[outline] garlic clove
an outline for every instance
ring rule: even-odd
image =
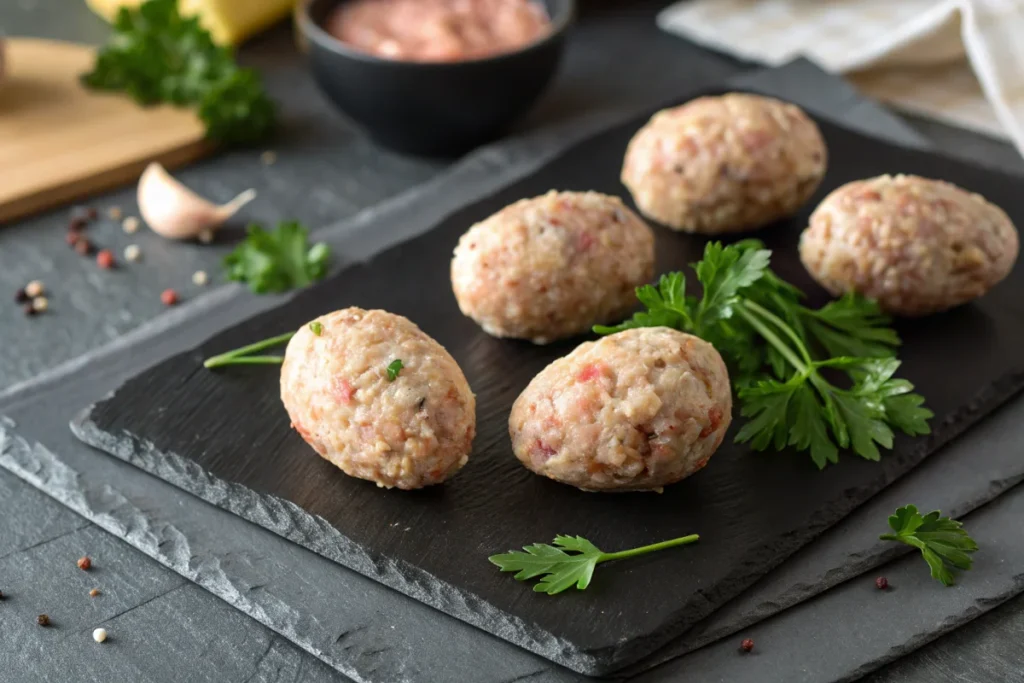
[[[224,205],[217,205],[193,192],[171,176],[161,164],[154,162],[149,164],[139,179],[137,191],[137,200],[141,216],[153,231],[165,238],[179,240],[197,238],[202,232],[211,234],[242,207],[256,197],[256,190],[248,189]]]

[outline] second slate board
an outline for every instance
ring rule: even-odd
[[[1024,305],[1017,294],[1024,285],[1021,268],[976,305],[899,326],[905,342],[901,374],[915,383],[936,414],[931,437],[899,438],[878,464],[844,453],[839,464],[819,472],[805,453],[754,453],[730,442],[737,426],[703,472],[659,494],[586,494],[527,473],[512,455],[506,428],[510,404],[538,371],[581,340],[544,347],[490,338],[459,313],[448,283],[449,256],[459,236],[472,224],[509,203],[553,189],[593,190],[626,196],[617,177],[626,143],[644,120],[635,120],[580,143],[529,177],[450,216],[429,233],[346,270],[281,307],[218,335],[200,348],[165,361],[127,383],[113,397],[93,407],[88,418],[100,429],[171,456],[154,473],[198,494],[208,488],[192,484],[210,476],[289,502],[277,508],[305,530],[319,525],[338,541],[317,551],[457,617],[583,673],[607,673],[638,660],[693,625],[1018,390],[1024,382]],[[324,312],[352,305],[384,309],[408,316],[453,353],[478,397],[478,433],[470,463],[449,484],[418,492],[385,491],[346,476],[316,455],[290,428],[278,396],[277,368],[236,368],[214,373],[200,367],[204,357],[294,328]],[[887,172],[915,173],[945,179],[986,195],[1024,226],[1024,210],[1015,179],[934,155],[904,150],[819,121],[830,149],[830,169],[821,189],[799,216],[758,233],[775,251],[773,268],[820,303],[825,300],[799,264],[794,246],[810,212],[826,192],[848,181]],[[485,559],[490,554],[553,538],[558,533],[581,534],[610,551],[695,532],[703,537],[698,545],[600,569],[588,591],[546,597],[500,573]],[[699,258],[704,240],[656,228],[659,271],[682,268]],[[250,512],[243,495],[229,494],[209,501],[259,523],[282,528]]]

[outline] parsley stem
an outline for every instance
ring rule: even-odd
[[[791,339],[796,347],[800,352],[803,359],[807,366],[813,365],[813,361],[803,341],[790,325],[769,310],[751,300],[744,299],[743,304],[747,306],[771,322]]]
[[[699,535],[693,534],[687,536],[636,548],[612,553],[602,553],[598,561],[599,562],[622,559],[653,552],[668,548],[694,543],[699,540]]]
[[[283,356],[240,356],[220,359],[210,359],[203,365],[208,368],[221,367],[229,365],[258,365],[281,364],[284,360]]]
[[[806,375],[812,370],[809,366],[800,360],[790,347],[785,344],[754,312],[753,306],[761,307],[751,301],[743,299],[736,309],[745,320],[763,337],[778,350],[781,355],[802,375]]]
[[[289,341],[295,333],[289,332],[241,347],[212,357],[204,361],[204,367],[212,368],[235,364],[271,364],[274,358],[279,364],[283,359],[277,356],[252,356],[251,354],[274,346],[278,346]]]

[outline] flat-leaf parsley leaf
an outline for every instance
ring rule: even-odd
[[[637,298],[647,308],[617,326],[593,328],[602,335],[636,327],[667,326],[699,336],[713,344],[728,364],[740,404],[740,413],[749,420],[739,431],[735,440],[750,443],[755,450],[794,448],[808,452],[819,469],[838,461],[838,450],[849,448],[865,459],[879,460],[879,448],[892,448],[894,427],[912,436],[930,433],[928,422],[932,415],[910,382],[894,377],[900,363],[893,357],[900,340],[875,302],[849,294],[816,310],[801,305],[802,293],[769,270],[770,252],[754,239],[727,246],[713,241],[706,246],[703,259],[693,266],[703,290],[700,298],[685,294],[686,276],[677,272],[662,275],[657,287],[647,285],[637,289]],[[836,385],[823,371],[847,374],[848,385]]]
[[[275,126],[276,107],[267,95],[256,71],[238,67],[230,50],[215,43],[196,17],[183,17],[179,12],[177,0],[149,0],[134,8],[120,7],[113,24],[113,37],[99,51],[92,71],[81,77],[83,84],[92,89],[124,92],[141,105],[164,103],[195,108],[210,139],[229,144],[249,144],[265,139]]]
[[[330,249],[323,242],[308,247],[308,230],[297,222],[281,222],[274,231],[267,231],[258,225],[250,225],[246,239],[224,258],[228,279],[247,283],[252,291],[259,294],[284,291],[305,286],[321,278],[326,274]]]
[[[513,578],[520,581],[541,577],[532,590],[552,595],[559,593],[575,585],[578,590],[585,590],[589,585],[594,571],[597,565],[603,562],[641,555],[664,549],[696,542],[700,538],[696,534],[633,549],[606,554],[582,536],[557,535],[552,545],[536,544],[525,546],[524,552],[516,551],[490,556],[489,561],[497,566],[504,572],[517,572]]]
[[[896,533],[880,535],[880,539],[901,542],[919,549],[931,571],[931,577],[950,587],[955,582],[954,570],[970,570],[973,559],[970,554],[978,551],[978,545],[962,527],[962,523],[947,517],[941,517],[939,511],[934,511],[922,516],[914,505],[907,505],[896,510],[895,514],[888,518],[889,527]]]

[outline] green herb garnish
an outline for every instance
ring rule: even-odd
[[[284,359],[280,356],[252,355],[258,352],[274,346],[278,346],[286,343],[294,336],[294,332],[289,332],[241,347],[212,357],[204,361],[204,367],[213,368],[231,365],[274,364],[281,364]]]
[[[642,555],[664,549],[696,542],[700,537],[695,534],[688,536],[628,550],[606,554],[582,536],[557,535],[553,542],[555,546],[544,544],[534,544],[523,547],[525,552],[516,551],[490,556],[489,561],[497,566],[504,572],[517,572],[514,577],[518,582],[540,577],[533,590],[551,595],[559,593],[575,585],[580,590],[586,589],[590,583],[595,568],[600,563]]]
[[[321,336],[323,328],[322,324],[318,321],[313,321],[309,324],[309,328],[315,336]]]
[[[330,248],[320,242],[308,248],[308,230],[297,222],[281,222],[274,231],[267,231],[257,224],[249,226],[246,239],[224,258],[228,279],[247,283],[251,290],[258,294],[286,291],[293,288],[302,287],[322,278],[326,274]]]
[[[755,450],[792,446],[809,453],[819,469],[838,461],[838,449],[852,448],[855,453],[871,461],[880,459],[879,447],[892,448],[894,427],[912,436],[930,433],[928,421],[933,415],[910,382],[893,377],[900,363],[893,357],[900,340],[875,302],[850,294],[815,311],[800,304],[802,293],[775,275],[769,268],[770,252],[754,239],[724,247],[718,241],[707,244],[703,259],[692,266],[703,289],[701,298],[685,294],[685,274],[676,271],[662,276],[657,287],[649,285],[638,288],[637,297],[647,309],[615,327],[595,326],[595,333],[608,334],[637,327],[666,326],[700,336],[714,345],[728,363],[744,417],[750,418],[737,435],[737,442],[749,442]],[[825,369],[847,375],[846,387],[836,385],[822,374]]]
[[[82,76],[82,83],[91,89],[124,92],[142,105],[164,103],[195,108],[204,123],[209,138],[226,144],[250,144],[266,138],[274,128],[277,108],[267,95],[256,71],[238,67],[230,50],[215,43],[196,17],[181,17],[176,0],[148,0],[135,9],[120,7],[113,25],[114,36],[99,51],[92,71]]]
[[[895,533],[881,535],[879,539],[904,543],[920,550],[931,571],[931,576],[946,586],[954,585],[954,570],[970,570],[973,560],[970,554],[978,550],[977,544],[962,527],[962,523],[947,517],[940,517],[941,512],[935,511],[922,516],[914,505],[907,505],[896,510],[895,514],[888,518],[889,525]]]
[[[388,365],[386,369],[388,380],[392,382],[396,380],[404,366],[402,361],[400,359],[396,359]]]

